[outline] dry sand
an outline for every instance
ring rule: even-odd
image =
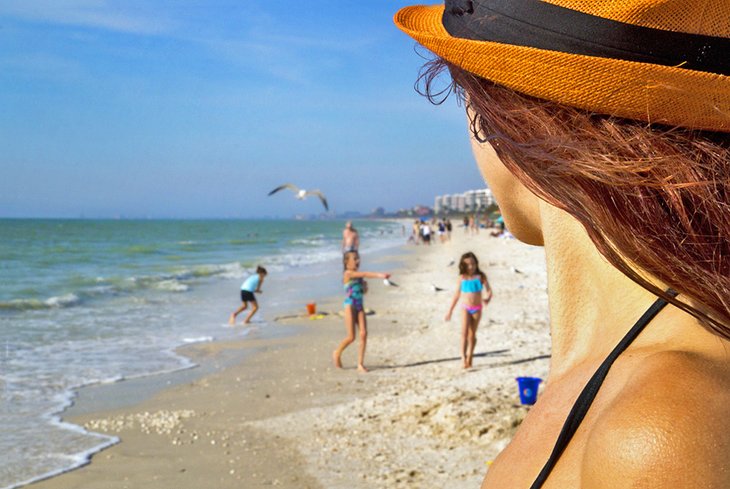
[[[375,312],[368,318],[369,338],[366,364],[372,371],[363,375],[355,371],[356,343],[345,351],[343,371],[331,367],[331,352],[344,335],[344,322],[336,313],[341,310],[341,298],[332,298],[319,309],[334,313],[318,320],[296,318],[279,321],[275,327],[293,327],[295,334],[281,338],[197,345],[184,350],[194,361],[213,366],[232,350],[251,349],[255,352],[237,364],[219,367],[213,374],[169,388],[138,405],[111,412],[95,413],[68,419],[91,430],[120,436],[121,443],[95,455],[90,465],[31,486],[35,488],[250,488],[276,486],[284,488],[478,488],[490,461],[509,440],[529,408],[520,405],[515,379],[519,375],[546,377],[550,353],[544,251],[515,241],[489,237],[486,232],[471,237],[458,228],[450,243],[410,247],[403,267],[391,278],[399,287],[387,287],[371,280],[365,306]],[[480,325],[473,370],[462,370],[459,355],[460,311],[449,324],[443,321],[457,281],[457,265],[448,265],[466,251],[476,252],[495,292]],[[378,264],[363,258],[363,270],[378,269]],[[434,293],[431,283],[447,290]]]

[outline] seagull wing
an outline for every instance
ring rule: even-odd
[[[269,192],[268,195],[270,196],[284,189],[290,189],[295,192],[296,192],[300,191],[298,187],[290,183],[286,183],[286,184],[281,185]]]
[[[307,190],[306,195],[313,195],[318,197],[327,211],[329,210],[327,201],[324,195],[321,191],[317,190],[311,190],[313,191],[308,191]]]

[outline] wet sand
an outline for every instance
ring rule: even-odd
[[[478,488],[490,461],[509,440],[529,408],[519,404],[515,376],[546,376],[549,357],[546,282],[543,250],[482,233],[472,236],[457,228],[450,243],[409,247],[403,268],[394,271],[392,279],[399,287],[388,287],[371,280],[365,303],[374,313],[368,317],[369,335],[366,363],[372,372],[362,375],[355,370],[356,343],[343,354],[344,370],[331,366],[331,352],[345,335],[339,296],[317,305],[321,311],[332,313],[314,321],[302,316],[277,321],[273,327],[290,328],[294,334],[266,340],[249,339],[228,343],[212,343],[189,346],[183,352],[212,373],[173,386],[140,403],[113,411],[84,413],[67,419],[91,430],[120,436],[122,442],[94,456],[89,466],[29,486],[36,488],[131,488],[146,487],[178,489],[206,487],[359,488]],[[475,251],[494,289],[494,299],[486,310],[479,329],[473,369],[462,370],[459,355],[460,311],[449,324],[443,321],[457,280],[456,262],[463,251]],[[363,269],[383,269],[365,257]],[[238,351],[247,351],[239,361],[231,361]],[[435,293],[432,283],[446,290]]]

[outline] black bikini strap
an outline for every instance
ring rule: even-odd
[[[646,326],[668,302],[659,297],[640,318],[602,363],[588,382],[578,397],[566,419],[550,457],[529,489],[538,489],[542,486],[580,425],[597,394],[609,370],[616,359],[634,340]],[[674,296],[678,293],[670,289],[667,293]]]

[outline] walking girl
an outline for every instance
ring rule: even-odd
[[[446,321],[450,321],[453,311],[463,294],[463,302],[461,348],[461,356],[464,369],[471,368],[476,341],[476,332],[482,316],[483,307],[491,301],[492,291],[485,273],[480,270],[477,257],[471,251],[462,255],[459,264],[459,277],[455,294],[445,318]]]

